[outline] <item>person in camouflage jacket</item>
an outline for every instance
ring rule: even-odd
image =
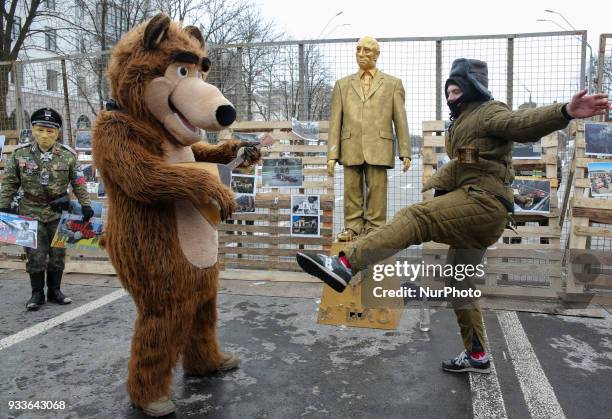
[[[62,124],[61,116],[53,109],[43,108],[33,113],[31,120],[35,142],[21,145],[16,148],[7,163],[0,193],[0,212],[12,213],[11,202],[16,192],[21,188],[25,193],[19,205],[19,214],[38,220],[37,249],[25,248],[27,256],[26,270],[30,276],[32,295],[26,306],[30,310],[37,310],[45,301],[44,287],[46,270],[47,290],[47,300],[61,304],[68,304],[72,301],[61,292],[60,287],[65,261],[65,249],[51,247],[51,243],[58,225],[63,210],[70,210],[70,201],[67,190],[69,184],[83,208],[84,221],[88,221],[94,214],[86,187],[86,180],[77,160],[77,153],[69,147],[57,142]]]
[[[462,58],[454,61],[445,88],[452,122],[445,140],[446,152],[451,160],[440,168],[424,185],[423,190],[435,189],[434,198],[404,208],[397,212],[392,221],[353,243],[336,257],[298,252],[296,258],[303,270],[321,279],[340,293],[356,274],[410,246],[429,241],[433,241],[450,245],[445,266],[453,266],[453,273],[468,266],[476,267],[480,265],[487,248],[500,238],[513,212],[513,192],[511,186],[514,176],[512,164],[512,142],[534,142],[543,136],[565,127],[572,118],[585,118],[606,113],[610,107],[607,94],[587,95],[586,89],[576,94],[569,103],[559,103],[539,108],[512,111],[505,103],[494,101],[488,89],[488,71],[486,62]],[[444,371],[490,373],[490,362],[486,353],[484,327],[477,298],[449,298],[456,315],[465,349],[455,358],[441,363]],[[474,274],[462,276],[447,275],[447,286],[463,295],[475,295]]]

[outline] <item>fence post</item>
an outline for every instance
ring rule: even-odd
[[[66,68],[65,59],[61,59],[61,66],[63,86],[64,102],[64,107],[66,116],[64,125],[66,132],[68,136],[68,142],[73,149],[75,145],[74,139],[72,135],[71,124],[71,119],[69,99],[68,90],[67,75]]]
[[[15,116],[16,128],[19,135],[21,130],[25,129],[24,112],[22,94],[23,68],[22,62],[14,61],[12,62],[15,85]]]
[[[247,118],[246,112],[247,108],[246,99],[247,101],[243,77],[243,47],[237,47],[237,62],[238,68],[236,74],[237,79],[236,82],[238,87],[236,93],[237,97],[235,103],[238,116],[238,119],[242,120],[246,120]]]
[[[587,35],[586,31],[582,32],[581,56],[581,61],[580,86],[580,90],[584,89],[585,85],[586,75],[585,71],[586,67],[586,57],[587,39]]]
[[[507,93],[506,102],[510,109],[513,109],[513,79],[514,57],[514,38],[508,38],[507,41]]]
[[[442,64],[442,40],[437,40],[436,43],[436,120],[442,120]]]
[[[603,71],[605,63],[605,57],[606,41],[607,39],[606,34],[601,34],[600,37],[598,57],[597,70],[596,93],[603,93],[603,78],[604,74]]]
[[[305,91],[305,63],[304,44],[299,44],[298,78],[298,118],[301,120],[306,120]]]

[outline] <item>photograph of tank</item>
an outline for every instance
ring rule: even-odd
[[[254,195],[256,186],[256,178],[253,176],[236,175],[233,173],[231,183],[231,188],[235,193],[240,194],[245,194]]]
[[[262,187],[295,188],[300,188],[303,184],[303,166],[301,158],[272,158],[270,159],[264,159],[262,169]]]
[[[612,196],[612,162],[593,162],[588,164],[588,176],[590,184],[591,193],[593,197],[602,196]]]
[[[515,179],[512,184],[514,195],[514,209],[516,213],[549,213],[551,202],[550,198],[551,192],[550,180],[534,179]]]
[[[291,236],[302,236],[315,237],[320,236],[320,227],[319,216],[293,215],[291,217]]]

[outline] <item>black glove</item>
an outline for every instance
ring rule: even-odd
[[[94,211],[91,206],[87,205],[86,205],[82,206],[83,221],[86,222],[87,222],[93,217],[94,213]]]
[[[14,213],[14,211],[11,207],[7,207],[5,208],[0,208],[0,212],[12,214]]]
[[[51,208],[54,212],[61,212],[65,211],[69,212],[72,210],[70,200],[68,196],[66,195],[61,196],[61,197],[49,202],[49,204]]]

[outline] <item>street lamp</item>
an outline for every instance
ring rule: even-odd
[[[564,15],[559,12],[549,9],[545,9],[544,11],[548,13],[556,14],[560,16],[569,26],[571,28],[575,31],[577,30],[565,17]]]
[[[317,36],[315,39],[320,39],[321,35],[322,35],[329,25],[334,19],[344,13],[342,12],[344,11],[340,11],[331,17],[321,31]]]
[[[328,37],[336,31],[339,27],[350,26],[352,25],[349,23],[345,23],[343,24],[339,24],[334,27],[329,31],[325,34],[324,35]]]

